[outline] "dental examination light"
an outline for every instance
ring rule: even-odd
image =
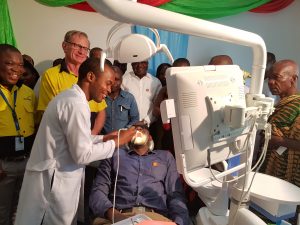
[[[178,171],[182,174],[187,184],[196,190],[207,206],[200,209],[196,219],[198,225],[266,225],[263,221],[248,209],[248,204],[250,199],[257,205],[276,214],[278,210],[291,212],[300,202],[300,189],[293,185],[293,191],[289,192],[291,188],[289,183],[273,177],[269,179],[267,175],[256,173],[264,159],[271,134],[270,125],[266,122],[273,109],[273,100],[264,96],[262,92],[266,61],[266,47],[262,38],[256,34],[242,30],[187,16],[127,0],[88,0],[89,4],[97,11],[108,18],[124,23],[138,25],[228,42],[249,47],[253,50],[252,76],[249,94],[245,94],[244,89],[241,69],[236,65],[226,66],[219,66],[175,67],[167,69],[167,81],[168,99],[161,104],[161,114],[164,123],[171,119],[177,167]],[[162,48],[143,37],[129,35],[112,46],[108,46],[108,54],[124,62],[132,62],[137,58],[150,57]],[[256,131],[260,129],[265,130],[265,142],[263,152],[257,163],[251,167]],[[240,154],[241,160],[239,165],[229,169],[225,167],[223,172],[214,171],[210,166],[216,163],[221,162]],[[267,194],[264,187],[260,185],[260,180],[267,180],[269,186],[275,186],[278,188],[271,188]],[[128,49],[128,45],[135,45],[134,40],[145,43],[134,49]],[[109,34],[110,39],[120,25],[116,25]],[[239,172],[237,178],[230,175],[235,172]],[[230,196],[230,211],[227,203]],[[140,54],[145,50],[146,54]]]
[[[106,43],[107,49],[101,52],[101,69],[103,72],[103,69],[105,58],[112,58],[119,61],[121,63],[130,63],[137,62],[146,61],[154,55],[159,52],[164,52],[172,64],[174,60],[168,48],[165,44],[160,44],[160,37],[157,29],[147,28],[153,32],[156,38],[156,44],[149,38],[147,36],[139,34],[129,34],[119,37],[116,41],[111,41],[113,36],[122,28],[130,26],[127,24],[122,23],[118,23],[112,27],[108,34]]]

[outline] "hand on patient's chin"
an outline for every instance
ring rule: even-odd
[[[120,146],[128,143],[131,141],[133,136],[135,135],[136,131],[134,127],[124,130],[122,130],[120,131],[119,140],[118,140],[118,134],[114,139],[115,143],[118,143],[118,141]]]
[[[148,140],[148,136],[139,131],[136,131],[136,133],[133,137],[131,141],[132,144],[137,145],[144,145],[146,144]]]

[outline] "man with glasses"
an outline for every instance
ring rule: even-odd
[[[90,45],[88,37],[85,33],[78,31],[73,30],[66,33],[62,45],[63,50],[65,54],[65,57],[61,64],[55,67],[46,70],[41,81],[40,93],[39,94],[38,110],[45,111],[48,104],[51,99],[62,91],[69,88],[77,82],[78,76],[78,71],[81,64],[86,60]]]
[[[42,76],[37,109],[41,114],[44,112],[47,106],[51,99],[61,92],[71,87],[72,85],[77,83],[78,77],[78,71],[81,64],[87,59],[90,49],[90,43],[87,34],[83,32],[75,30],[71,30],[66,33],[64,39],[62,43],[62,47],[65,54],[65,57],[62,62],[58,66],[52,67],[45,71],[44,75]],[[103,100],[100,104],[93,101],[90,101],[89,104],[91,112],[98,112],[106,108],[106,104]],[[92,134],[98,134],[104,125],[98,124],[97,117],[94,123],[98,125],[95,127],[100,127],[99,130],[92,130]]]

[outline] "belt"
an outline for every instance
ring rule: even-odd
[[[27,155],[23,155],[21,156],[9,157],[5,157],[1,158],[1,160],[6,161],[14,162],[18,162],[23,161],[29,157]]]
[[[154,210],[150,208],[142,206],[136,206],[138,207],[127,208],[129,209],[124,209],[118,210],[122,213],[128,213],[132,212],[137,213],[150,212],[154,212]]]

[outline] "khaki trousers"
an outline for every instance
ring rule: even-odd
[[[157,213],[153,212],[142,212],[144,213],[140,213],[147,216],[153,220],[162,221],[172,222],[171,221],[171,220]],[[108,220],[103,218],[98,217],[93,220],[92,225],[110,225],[112,224],[111,221]],[[124,215],[131,216],[135,215],[134,211],[133,213],[123,213]]]

